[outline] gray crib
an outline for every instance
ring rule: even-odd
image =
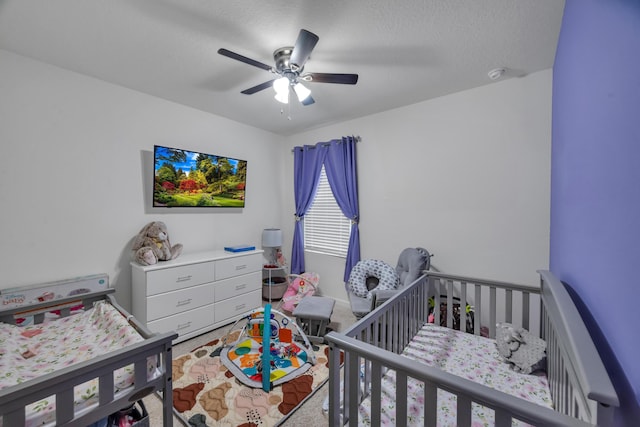
[[[111,294],[116,290],[108,289],[0,311],[0,321],[13,324],[15,315],[27,312],[35,317],[35,323],[42,322],[45,313],[53,309],[60,310],[62,316],[69,315],[71,307],[81,302],[86,307],[91,307],[95,301],[106,299],[121,312],[146,340],[106,354],[85,362],[81,362],[14,386],[0,390],[0,418],[4,427],[25,426],[25,406],[54,395],[56,403],[56,426],[83,427],[100,420],[153,392],[160,392],[164,403],[163,415],[164,427],[172,427],[172,340],[178,336],[174,333],[153,334],[116,303]],[[74,411],[73,393],[74,387],[97,377],[99,381],[99,404],[92,410],[78,414]],[[135,371],[135,384],[123,395],[115,396],[113,371],[133,363]],[[159,375],[149,381],[147,377],[147,361],[148,357],[156,357],[158,362],[157,367]]]
[[[407,425],[407,379],[412,378],[424,384],[424,426],[437,426],[437,392],[444,389],[457,397],[457,426],[471,426],[471,405],[475,403],[495,410],[495,426],[511,426],[514,419],[535,425],[560,425],[564,426],[611,425],[614,407],[619,405],[618,398],[587,329],[564,285],[548,271],[539,271],[541,280],[538,288],[427,271],[412,284],[343,333],[332,332],[326,336],[330,346],[329,413],[331,427],[346,424],[357,427],[359,404],[368,398],[371,406],[371,425],[380,425],[381,377],[389,370],[396,370],[396,398],[395,407],[396,425]],[[428,320],[430,296],[437,307],[446,302],[446,326],[452,329],[454,300],[472,302],[474,309],[473,334],[480,335],[482,325],[486,325],[489,337],[494,338],[496,322],[509,322],[535,332],[547,342],[547,376],[554,409],[544,407],[409,359],[399,354]],[[468,313],[460,309],[458,328],[465,329]],[[440,324],[440,309],[433,312],[436,324]],[[342,356],[345,365],[340,369]]]

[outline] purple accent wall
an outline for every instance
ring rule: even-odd
[[[640,64],[640,0],[566,0],[565,9],[553,74],[550,269],[574,291],[622,402],[616,417],[616,426],[640,426]]]

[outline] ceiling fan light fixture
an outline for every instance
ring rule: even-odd
[[[314,104],[315,100],[311,95],[311,91],[299,82],[310,82],[355,85],[358,80],[358,74],[328,73],[304,73],[305,65],[319,39],[317,35],[302,28],[293,47],[283,47],[273,52],[275,68],[263,63],[223,48],[219,49],[217,53],[229,58],[264,70],[276,75],[277,77],[265,82],[241,91],[242,94],[250,95],[266,89],[271,85],[276,93],[275,99],[279,102],[288,104],[291,97],[291,87],[302,105],[307,106]]]
[[[290,83],[288,78],[282,77],[273,81],[273,87],[276,93],[275,97],[274,97],[277,101],[282,103],[287,104],[289,99],[289,87]]]
[[[293,87],[299,101],[302,102],[310,96],[311,92],[310,90],[300,83],[296,83]]]
[[[273,81],[273,87],[276,93],[277,94],[288,93],[289,87],[289,79],[285,77],[281,77]]]
[[[276,94],[274,97],[277,101],[284,104],[288,104],[289,100],[289,95],[288,90],[287,92],[283,92],[277,93]]]

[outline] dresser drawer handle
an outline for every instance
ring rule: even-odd
[[[176,281],[177,283],[191,280],[192,276],[193,275],[190,275],[186,276],[178,277]]]
[[[235,309],[237,311],[245,309],[246,305],[246,302],[245,304],[237,305]]]
[[[178,324],[177,326],[177,330],[185,329],[190,327],[192,323],[190,320],[189,322],[182,324]]]
[[[192,299],[190,298],[185,300],[179,301],[177,302],[176,306],[179,307],[181,306],[190,304],[192,301]]]
[[[236,286],[236,290],[241,290],[245,288],[246,288],[247,285],[245,284],[241,284]]]
[[[247,267],[246,263],[245,265],[239,265],[235,267],[236,270],[240,270],[248,268]]]

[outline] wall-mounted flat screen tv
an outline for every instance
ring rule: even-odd
[[[228,207],[243,208],[245,203],[247,161],[221,156],[155,145],[154,150],[154,178],[153,207]]]

